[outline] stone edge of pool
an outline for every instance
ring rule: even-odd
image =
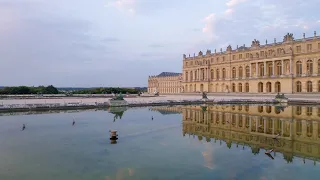
[[[254,100],[250,99],[250,100],[243,99],[237,100],[238,99],[230,100],[222,100],[216,101],[212,100],[208,99],[210,100],[204,100],[186,101],[188,100],[180,101],[172,101],[168,100],[164,102],[141,103],[130,103],[123,105],[115,105],[111,106],[111,105],[106,103],[95,105],[91,105],[83,104],[72,106],[47,106],[44,104],[40,107],[21,107],[1,108],[0,106],[0,112],[8,112],[27,111],[34,110],[32,111],[54,110],[63,110],[84,109],[107,108],[112,107],[137,107],[160,106],[183,105],[235,105],[240,104],[244,105],[251,104],[251,105],[268,104],[284,106],[289,105],[320,105],[320,102],[316,101],[300,100],[289,100],[285,103],[281,103],[275,100]]]

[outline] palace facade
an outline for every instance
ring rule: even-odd
[[[276,42],[270,43],[266,42],[264,46],[257,40],[252,41],[251,47],[242,46],[234,49],[229,45],[225,51],[220,50],[220,52],[207,50],[205,54],[200,51],[197,56],[192,57],[183,55],[183,92],[200,92],[205,91],[210,93],[215,92],[255,93],[320,93],[320,38],[314,31],[314,36],[306,38],[304,33],[302,39],[294,39],[293,34],[289,34],[285,35],[282,42]]]
[[[148,93],[153,93],[158,92],[162,94],[170,94],[181,93],[182,83],[182,75],[181,73],[167,72],[163,72],[158,75],[154,76],[149,76],[148,81]]]

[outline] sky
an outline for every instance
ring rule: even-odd
[[[0,86],[12,86],[25,85],[29,86],[52,85],[59,87],[118,87],[147,86],[148,75],[156,75],[162,72],[182,72],[182,54],[191,55],[200,51],[225,49],[229,44],[233,47],[245,45],[250,46],[253,39],[258,39],[263,45],[267,39],[271,43],[276,38],[278,42],[282,41],[285,34],[289,32],[294,34],[295,39],[302,38],[303,33],[311,37],[316,30],[320,36],[320,15],[317,10],[320,5],[320,0],[176,0],[53,0],[0,0]]]

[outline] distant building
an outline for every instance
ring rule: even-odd
[[[149,76],[148,81],[148,93],[153,93],[158,92],[161,94],[168,94],[181,93],[182,87],[182,73],[167,72],[163,72],[158,75],[154,76]]]
[[[262,44],[257,39],[253,40],[250,48],[244,45],[233,49],[229,44],[225,51],[221,50],[212,52],[208,50],[204,53],[200,51],[197,55],[190,56],[183,55],[183,86],[184,92],[200,92],[204,91],[212,93],[221,92],[248,93],[309,93],[320,92],[320,38],[314,31],[314,36],[306,38],[304,33],[302,39],[294,39],[293,34],[286,34],[281,42],[276,42],[276,39],[270,43],[266,42]]]

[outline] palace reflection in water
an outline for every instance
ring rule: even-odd
[[[174,112],[178,112],[182,113],[183,123],[183,136],[188,135],[197,135],[200,141],[205,138],[208,142],[214,139],[214,141],[224,141],[230,149],[234,143],[234,146],[248,146],[252,149],[252,153],[256,154],[260,152],[260,149],[274,149],[274,151],[283,153],[284,159],[288,162],[292,162],[294,156],[315,161],[319,161],[320,157],[320,107],[296,106],[283,107],[269,106],[252,106],[230,105],[228,106],[210,106],[206,107],[198,106],[174,107],[156,107],[152,110],[157,110]],[[278,135],[277,140],[273,139]]]

